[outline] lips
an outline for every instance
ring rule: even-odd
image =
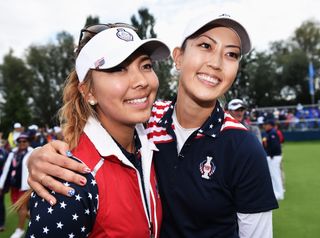
[[[222,80],[218,78],[207,74],[198,74],[197,76],[199,80],[205,82],[207,84],[213,85],[214,86],[220,83],[221,81]]]
[[[147,101],[147,97],[142,97],[144,98],[138,98],[127,100],[126,101],[127,103],[132,104],[138,104],[145,103]]]

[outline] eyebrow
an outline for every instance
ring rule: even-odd
[[[202,37],[200,36],[206,37],[212,41],[216,44],[218,43],[216,40],[209,36],[204,34],[200,35],[198,38]],[[229,44],[230,45],[226,45],[226,47],[231,48],[238,48],[241,52],[241,47],[237,45]]]

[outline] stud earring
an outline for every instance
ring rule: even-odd
[[[98,103],[94,100],[88,100],[88,103],[92,106],[96,105]]]

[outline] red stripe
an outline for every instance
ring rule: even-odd
[[[244,127],[229,126],[225,126],[227,127],[224,127],[222,131],[230,129],[235,129],[242,130],[246,131],[248,129]]]

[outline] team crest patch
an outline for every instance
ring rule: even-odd
[[[216,167],[213,162],[212,159],[214,158],[210,156],[207,156],[205,161],[204,159],[204,161],[200,163],[200,171],[202,175],[201,177],[206,179],[210,179],[212,174],[213,174],[216,168]]]
[[[120,29],[117,29],[117,33],[116,34],[119,39],[126,41],[133,41],[133,35],[129,32],[122,28],[118,28]]]

